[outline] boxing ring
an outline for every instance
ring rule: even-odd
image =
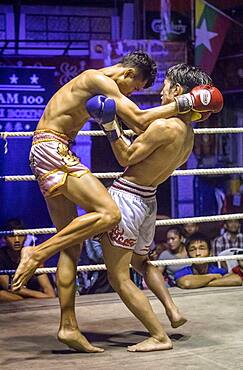
[[[59,323],[59,308],[58,299],[30,300],[1,304],[0,315],[0,364],[1,370],[24,370],[28,369],[37,370],[74,370],[78,369],[101,370],[127,369],[154,370],[220,370],[224,369],[231,370],[241,369],[243,357],[242,347],[243,339],[242,324],[243,320],[242,299],[242,287],[222,288],[215,288],[211,287],[194,290],[182,290],[178,288],[169,289],[174,301],[187,316],[188,322],[180,328],[172,329],[160,303],[151,293],[145,291],[155,312],[161,320],[166,331],[173,343],[173,350],[144,353],[132,352],[127,352],[125,347],[146,339],[147,335],[146,331],[142,325],[128,310],[120,300],[116,293],[96,294],[77,297],[76,302],[76,313],[81,331],[93,344],[103,347],[106,352],[99,354],[77,353],[60,343],[55,337]]]
[[[96,294],[76,297],[76,312],[80,328],[83,334],[94,344],[105,348],[105,352],[100,354],[76,353],[57,341],[55,337],[59,321],[59,304],[57,298],[49,300],[27,300],[1,304],[0,315],[1,328],[0,333],[0,361],[1,369],[59,369],[113,369],[117,366],[121,369],[174,369],[178,370],[191,369],[242,369],[243,355],[242,349],[243,339],[243,333],[241,325],[243,321],[242,298],[242,286],[226,288],[202,288],[194,290],[184,290],[177,288],[171,288],[170,292],[175,302],[188,319],[188,323],[177,329],[172,329],[167,319],[161,304],[153,294],[145,290],[155,312],[162,322],[173,343],[173,350],[144,353],[130,353],[126,351],[126,347],[144,340],[148,335],[141,323],[129,312],[116,293]],[[181,224],[193,222],[210,222],[237,219],[243,219],[243,213],[224,215],[158,220],[155,226]],[[203,258],[155,261],[150,262],[157,266],[173,264],[216,262],[239,259],[243,259],[243,255],[234,255]],[[239,167],[227,168],[181,170],[175,170],[171,176],[176,176],[243,173],[243,168]],[[2,231],[0,235],[52,234],[56,232],[56,228],[40,228],[38,229],[10,230]],[[243,133],[243,128],[212,128],[210,129],[194,129],[195,134]],[[5,147],[7,151],[7,137],[32,136],[32,132],[5,132],[0,135],[6,142]],[[2,176],[1,181],[35,181],[34,176]],[[78,266],[78,271],[92,271],[105,269],[105,265],[92,265],[88,266]],[[96,178],[118,178],[120,173],[95,173]],[[80,131],[79,135],[104,136],[102,131]],[[38,268],[36,273],[55,272],[57,268]],[[13,270],[3,270],[0,274],[12,274]],[[127,129],[126,134],[132,135],[131,131]]]

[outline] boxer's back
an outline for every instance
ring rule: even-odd
[[[168,145],[164,144],[164,140],[161,140],[161,145],[149,155],[139,163],[129,166],[125,171],[123,177],[135,183],[146,186],[156,186],[165,181],[172,173],[176,169],[186,162],[193,148],[194,138],[193,130],[191,124],[186,124],[178,118],[172,118],[167,120],[167,121],[174,133],[173,142],[169,143]],[[153,130],[157,130],[155,126]]]

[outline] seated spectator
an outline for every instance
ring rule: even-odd
[[[166,235],[167,241],[167,250],[163,251],[159,256],[159,260],[177,259],[186,258],[188,257],[187,254],[184,243],[183,242],[183,236],[180,227],[175,226],[170,228],[169,228]],[[165,280],[168,284],[170,287],[175,286],[176,281],[175,280],[174,275],[177,270],[181,269],[181,266],[186,266],[184,265],[168,265],[166,266],[160,266],[159,268],[163,274],[165,278]]]
[[[201,264],[193,264],[189,266],[182,268],[175,273],[175,277],[177,285],[181,288],[186,289],[192,289],[199,288],[207,286],[219,287],[220,286],[230,286],[241,285],[241,278],[237,275],[227,274],[227,270],[218,267],[213,263],[205,263]],[[190,258],[199,257],[210,257],[210,242],[203,234],[199,233],[194,233],[188,240],[186,246],[187,253]]]
[[[238,260],[237,263],[238,261],[238,265],[233,268],[231,274],[233,275],[235,274],[238,275],[241,279],[243,283],[243,260]],[[238,252],[239,255],[242,255],[243,254],[243,250],[242,252]]]
[[[21,300],[24,298],[22,297],[17,294],[10,292],[12,291],[7,291],[3,289],[2,288],[0,285],[0,303],[3,302],[8,302]]]
[[[107,276],[107,270],[102,270],[98,271],[78,272],[77,275],[77,281],[76,279],[77,290],[80,295],[86,294],[99,293],[113,292],[114,291],[110,285]],[[83,247],[78,264],[81,265],[85,265],[102,264],[104,263],[102,247],[99,241],[92,239],[88,239],[84,241]]]
[[[185,243],[187,239],[193,234],[199,231],[199,224],[195,223],[188,223],[183,225],[183,234],[185,238]]]
[[[240,220],[227,220],[224,224],[224,226],[225,232],[220,236],[214,239],[212,243],[212,245],[213,255],[217,256],[223,251],[227,249],[234,248],[238,248],[243,249],[243,235],[240,231]]]
[[[153,261],[158,260],[160,255],[163,251],[167,250],[167,244],[164,242],[160,242],[157,244],[156,245],[154,241],[150,247],[149,254],[149,259]]]
[[[46,273],[39,275],[34,275],[29,281],[25,287],[21,288],[18,292],[12,293],[10,289],[12,276],[8,275],[0,275],[0,286],[1,294],[0,294],[2,301],[8,301],[17,300],[25,298],[52,298],[56,296],[53,288]],[[0,270],[15,270],[19,263],[20,258],[21,250],[24,245],[27,236],[4,236],[6,246],[0,247]],[[22,222],[18,219],[12,219],[7,222],[4,228],[6,230],[10,230],[23,229],[24,227]]]

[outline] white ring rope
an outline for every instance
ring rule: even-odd
[[[231,128],[209,128],[195,129],[193,130],[195,134],[223,134],[230,133],[234,134],[243,133],[243,128],[241,127],[233,127]],[[0,137],[1,137],[6,140],[7,137],[32,137],[34,132],[24,132],[20,131],[18,132],[0,132]],[[105,136],[104,132],[101,130],[82,130],[84,131],[79,131],[77,135],[80,136]],[[131,130],[124,130],[124,133],[129,136],[133,136],[134,134],[135,133]]]
[[[172,171],[174,172],[170,175],[173,176],[181,176],[198,175],[196,176],[203,175],[212,175],[235,174],[242,174],[243,172],[243,167],[233,167],[231,168],[214,168],[200,169],[178,170]],[[34,181],[36,180],[35,176],[31,175],[14,175],[12,176],[9,175],[5,176],[0,176],[0,181],[6,181],[4,182],[15,181]],[[104,173],[100,172],[102,173],[91,173],[96,177],[102,179],[113,179],[117,178],[122,175],[122,172],[108,172]]]
[[[243,260],[243,255],[239,255],[217,256],[198,258],[188,258],[168,260],[164,260],[150,261],[151,264],[155,266],[159,266],[176,265],[186,264],[191,265],[192,263],[199,264],[217,262],[221,261],[238,260]],[[78,266],[77,269],[78,272],[97,271],[105,270],[107,269],[105,265],[106,264],[99,264],[95,265],[88,265]],[[45,268],[38,268],[35,272],[35,274],[50,273],[55,273],[57,269],[57,267],[49,267]],[[10,275],[15,273],[15,270],[0,270],[0,275],[2,275],[6,274]],[[132,267],[131,264],[130,267]]]
[[[243,213],[233,213],[235,214],[230,214],[210,216],[191,217],[183,218],[172,219],[158,220],[156,222],[156,226],[169,226],[179,224],[193,223],[212,222],[239,219],[243,219]],[[23,229],[3,231],[0,231],[0,237],[3,236],[10,236],[25,235],[29,234],[33,235],[44,234],[53,234],[57,232],[56,228],[38,228],[34,229]]]

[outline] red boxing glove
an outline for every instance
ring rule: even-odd
[[[197,112],[193,111],[191,117],[191,121],[194,122],[203,122],[205,121],[211,116],[212,112]]]
[[[199,112],[208,112],[217,113],[221,111],[223,107],[223,97],[220,91],[215,87],[211,85],[201,85],[192,89],[190,93],[185,94],[175,97],[175,101],[176,101],[179,113],[186,113],[192,110]]]

